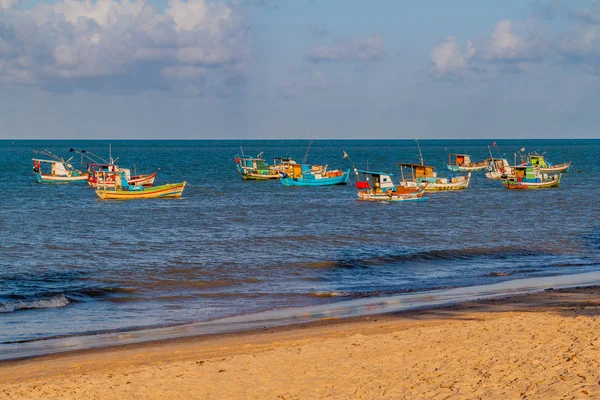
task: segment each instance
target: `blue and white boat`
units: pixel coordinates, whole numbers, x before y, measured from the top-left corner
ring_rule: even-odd
[[[346,171],[334,170],[329,171],[326,164],[325,167],[317,165],[296,164],[292,165],[291,174],[284,173],[280,181],[285,186],[318,186],[341,185],[348,183],[349,175],[350,170]]]

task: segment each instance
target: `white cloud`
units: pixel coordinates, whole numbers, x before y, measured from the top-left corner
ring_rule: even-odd
[[[498,22],[492,33],[488,44],[486,48],[486,58],[490,60],[512,60],[525,57],[526,48],[524,40],[513,32],[513,25],[511,21],[507,20],[503,20]]]
[[[532,63],[539,62],[550,57],[549,44],[552,40],[547,36],[549,32],[542,27],[528,20],[515,24],[508,20],[501,20],[495,26],[487,37],[467,41],[466,49],[462,51],[455,37],[449,36],[431,50],[430,55],[431,65],[430,72],[435,79],[453,78],[482,77],[490,78],[505,72],[521,72],[529,69]]]
[[[22,0],[0,0],[0,12],[4,11],[9,10],[15,7],[22,2],[20,1]]]
[[[246,22],[240,10],[223,1],[193,0],[171,0],[163,14],[142,0],[107,0],[87,1],[63,0],[53,4],[41,4],[28,11],[9,11],[10,15],[0,15],[0,83],[27,83],[41,86],[48,90],[104,90],[132,91],[180,88],[185,80],[190,85],[206,86],[209,79],[213,89],[218,82],[228,85],[244,82],[242,75],[248,45]],[[193,92],[206,94],[206,90],[198,88]]]
[[[384,54],[384,46],[383,41],[380,35],[374,35],[362,40],[342,40],[332,45],[323,45],[317,46],[310,50],[307,57],[310,61],[315,63],[322,62],[353,62],[358,61],[362,62],[375,61],[381,59]]]
[[[169,7],[165,10],[165,14],[171,17],[175,23],[178,30],[185,30],[192,31],[199,27],[209,31],[213,34],[219,34],[220,23],[229,19],[232,11],[225,3],[209,3],[204,0],[188,0],[187,2],[179,0],[169,0]]]
[[[454,37],[447,37],[438,45],[432,48],[430,55],[432,63],[431,70],[434,77],[443,77],[452,74],[461,74],[465,72],[467,68],[467,61],[474,56],[476,52],[476,49],[471,41],[467,41],[467,48],[465,53],[462,52],[458,43]]]

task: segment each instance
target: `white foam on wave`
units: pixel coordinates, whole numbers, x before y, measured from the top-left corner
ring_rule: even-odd
[[[56,308],[63,307],[69,304],[69,300],[64,295],[60,295],[47,299],[33,300],[29,301],[25,300],[14,301],[12,302],[0,303],[0,313],[8,313],[24,309],[52,308]]]
[[[331,292],[316,292],[312,293],[313,296],[318,297],[341,297],[348,296],[351,294],[347,292],[339,292],[333,291]]]

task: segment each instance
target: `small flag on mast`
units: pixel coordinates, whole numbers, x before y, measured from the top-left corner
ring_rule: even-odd
[[[496,142],[492,142],[492,146],[496,147]]]
[[[343,152],[343,158],[348,158],[349,157],[347,153],[344,151]]]

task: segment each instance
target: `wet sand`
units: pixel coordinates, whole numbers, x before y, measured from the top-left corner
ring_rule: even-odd
[[[344,319],[326,319],[314,323],[237,333],[188,338],[76,352],[0,363],[0,398],[5,399],[262,399],[463,399],[511,399],[600,398],[600,286],[550,291],[501,299],[472,302],[444,308]]]

